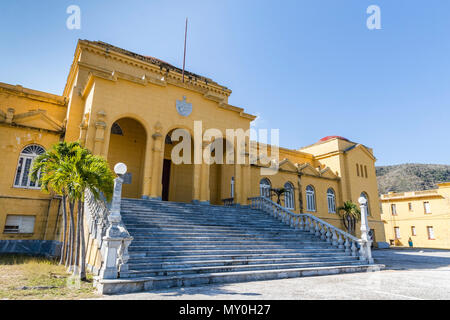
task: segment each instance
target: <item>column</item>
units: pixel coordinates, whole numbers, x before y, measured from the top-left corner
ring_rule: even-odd
[[[144,176],[143,180],[142,199],[146,199],[150,198],[151,191],[151,187],[152,169],[153,168],[152,164],[154,164],[152,157],[153,157],[153,150],[152,146],[153,142],[153,139],[149,139],[149,137],[147,137],[146,144],[145,158],[144,165]]]
[[[161,184],[162,174],[161,169],[162,171],[161,164],[162,148],[163,138],[161,132],[162,128],[159,122],[155,125],[155,132],[152,136],[153,142],[153,146],[152,150],[153,152],[151,172],[151,184],[150,199],[161,199]]]
[[[242,169],[240,164],[235,163],[234,165],[234,169],[235,189],[235,196],[234,203],[237,205],[243,204],[243,194],[241,169]]]
[[[96,155],[102,155],[104,140],[106,124],[104,120],[105,116],[106,118],[106,114],[104,111],[101,111],[97,112],[97,120],[95,123],[95,128],[96,128],[94,140],[94,144],[93,153]]]

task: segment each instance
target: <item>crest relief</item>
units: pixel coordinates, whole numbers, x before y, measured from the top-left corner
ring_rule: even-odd
[[[186,117],[190,115],[192,111],[192,104],[187,102],[185,96],[183,96],[183,100],[177,100],[176,103],[176,108],[178,113],[182,116]]]

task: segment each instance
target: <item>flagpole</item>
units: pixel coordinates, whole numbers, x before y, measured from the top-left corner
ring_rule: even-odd
[[[186,50],[187,31],[188,22],[188,18],[186,18],[185,32],[184,49],[183,65],[182,76],[182,81],[184,84],[184,78],[185,66]]]

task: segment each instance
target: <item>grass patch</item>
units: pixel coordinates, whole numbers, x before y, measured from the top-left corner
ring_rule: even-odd
[[[98,297],[93,287],[93,278],[91,274],[87,274],[87,281],[79,281],[71,277],[64,266],[58,265],[58,261],[48,258],[24,255],[8,254],[0,254],[0,299],[80,299]]]

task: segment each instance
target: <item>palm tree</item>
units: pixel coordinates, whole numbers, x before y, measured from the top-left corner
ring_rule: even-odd
[[[65,142],[60,142],[44,153],[40,155],[34,160],[32,169],[30,175],[32,181],[40,180],[41,191],[42,190],[47,193],[53,193],[62,196],[63,235],[63,244],[61,248],[60,260],[59,263],[68,265],[69,261],[69,251],[71,251],[70,243],[72,243],[69,231],[69,239],[67,239],[67,190],[65,187],[65,181],[61,179],[63,167],[63,163],[75,153],[74,148],[81,146],[76,142],[69,143]]]
[[[361,214],[360,210],[357,206],[357,205],[350,201],[345,201],[343,206],[341,206],[337,208],[339,213],[342,218],[342,221],[344,225],[348,232],[354,235],[355,233],[356,222],[360,220],[361,216]]]
[[[61,257],[61,263],[64,261],[69,272],[73,272],[73,274],[83,280],[86,278],[85,265],[85,257],[86,259],[84,232],[84,197],[85,189],[88,188],[93,194],[96,199],[100,199],[100,194],[104,194],[108,201],[111,197],[113,192],[114,177],[106,160],[99,156],[92,155],[89,150],[85,149],[77,142],[70,143],[60,142],[47,152],[37,158],[32,170],[31,178],[35,180],[38,179],[38,173],[41,172],[40,180],[43,191],[53,190],[63,196],[63,201],[64,231],[63,240],[65,252]],[[67,223],[66,201],[69,205],[69,239],[66,241]],[[74,217],[75,205],[77,208],[77,225],[75,228]]]
[[[281,196],[287,192],[288,191],[284,188],[272,188],[269,190],[277,196],[277,204],[281,205]]]

